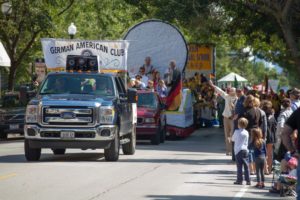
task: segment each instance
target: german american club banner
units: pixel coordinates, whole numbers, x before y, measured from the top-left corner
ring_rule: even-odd
[[[47,67],[50,71],[64,70],[66,66],[66,60],[68,55],[80,55],[89,56],[93,55],[99,57],[100,70],[110,70],[127,71],[127,54],[129,45],[127,41],[122,40],[118,41],[104,41],[86,40],[60,39],[44,38],[46,39],[41,39],[44,56]]]

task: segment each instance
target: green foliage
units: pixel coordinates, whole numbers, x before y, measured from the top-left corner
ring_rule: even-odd
[[[244,76],[253,84],[262,82],[266,73],[271,78],[279,78],[282,85],[290,84],[298,84],[295,74],[295,64],[281,29],[275,17],[267,12],[263,13],[259,10],[248,8],[246,2],[256,5],[261,8],[260,1],[251,1],[233,0],[229,1],[221,0],[127,0],[69,0],[65,1],[57,0],[11,0],[12,6],[12,14],[7,17],[0,13],[0,38],[7,50],[11,58],[13,66],[10,71],[12,75],[10,79],[18,83],[30,81],[31,70],[28,63],[33,62],[35,58],[42,57],[40,39],[45,37],[62,38],[68,38],[67,29],[71,22],[75,23],[78,31],[74,38],[96,40],[121,39],[129,28],[135,24],[145,19],[156,18],[170,22],[179,27],[188,42],[205,43],[212,43],[216,45],[217,51],[217,74],[218,78],[232,71],[236,72]],[[243,50],[249,46],[255,56],[282,65],[286,70],[285,76],[277,74],[274,69],[266,69],[263,64],[249,61],[250,53]],[[294,6],[289,14],[292,28],[297,38],[300,34],[300,13],[295,11],[300,8],[300,3],[294,0]],[[0,4],[5,1],[0,0]]]
[[[41,1],[37,0],[10,0],[12,13],[5,16],[2,12],[0,15],[0,39],[3,43],[7,50],[11,60],[11,65],[9,73],[9,89],[13,89],[16,82],[16,74],[19,74],[18,78],[24,79],[22,77],[27,75],[22,72],[26,72],[26,68],[28,68],[28,63],[23,63],[30,57],[29,53],[36,42],[37,42],[41,33],[46,33],[53,28],[53,23],[55,19],[59,17],[73,5],[74,0],[65,1],[55,0],[50,1],[46,0]],[[1,1],[1,6],[4,1]]]

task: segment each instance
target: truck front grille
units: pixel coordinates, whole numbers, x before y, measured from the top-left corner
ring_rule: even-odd
[[[80,126],[89,125],[93,125],[95,121],[94,120],[94,112],[93,108],[85,107],[53,107],[49,106],[51,107],[44,107],[43,110],[43,124],[52,125],[66,126],[73,125],[82,125]]]
[[[60,132],[58,131],[45,131],[40,133],[40,136],[44,138],[60,138]],[[95,138],[95,133],[93,132],[75,132],[75,138]]]

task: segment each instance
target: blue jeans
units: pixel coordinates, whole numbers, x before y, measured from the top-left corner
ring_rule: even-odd
[[[241,150],[236,156],[237,174],[237,182],[242,182],[243,180],[243,166],[244,168],[244,174],[246,182],[250,182],[249,165],[248,157],[249,159],[248,152],[245,150]]]
[[[249,152],[249,163],[253,163],[254,161],[254,150],[250,149]]]
[[[256,173],[257,181],[258,183],[265,182],[265,180],[264,171],[266,158],[264,157],[257,157],[256,159],[255,157],[255,161]]]

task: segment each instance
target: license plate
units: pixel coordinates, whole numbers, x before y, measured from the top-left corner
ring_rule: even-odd
[[[10,125],[9,126],[10,131],[11,130],[15,130],[19,129],[19,124],[12,124]]]
[[[66,139],[71,139],[75,138],[75,132],[71,132],[67,131],[69,132],[61,132],[61,138]]]

